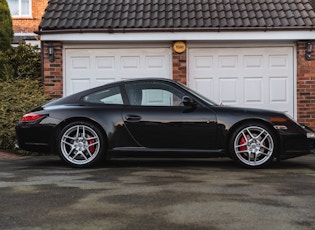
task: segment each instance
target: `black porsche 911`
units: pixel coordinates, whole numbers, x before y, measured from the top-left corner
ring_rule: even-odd
[[[211,157],[226,156],[230,157],[243,166],[250,168],[257,168],[266,166],[275,158],[279,160],[314,153],[314,131],[295,122],[284,113],[268,110],[228,107],[218,105],[183,85],[172,80],[162,79],[138,79],[117,82],[98,87],[81,92],[47,103],[25,115],[17,125],[16,130],[19,148],[32,151],[59,153],[62,159],[73,167],[86,167],[111,158],[121,156],[162,157]]]

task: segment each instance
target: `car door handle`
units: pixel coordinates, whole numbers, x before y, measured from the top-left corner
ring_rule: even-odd
[[[125,118],[127,121],[137,121],[141,120],[141,116],[137,115],[126,115]]]

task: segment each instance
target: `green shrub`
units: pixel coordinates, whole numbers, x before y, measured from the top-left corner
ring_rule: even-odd
[[[14,71],[12,65],[10,63],[10,58],[7,54],[8,51],[4,52],[0,50],[0,81],[6,80],[13,79],[14,75]]]
[[[0,51],[0,80],[6,80],[14,78],[29,78],[36,79],[40,78],[41,71],[41,60],[40,55],[39,48],[26,44],[20,43],[18,47],[12,48],[7,50],[3,52]]]
[[[41,69],[41,62],[40,51],[38,47],[37,46],[33,46],[26,44],[20,43],[18,47],[14,48],[11,57],[11,64],[14,70],[15,70],[14,77],[17,78],[31,78],[36,79],[40,77]]]
[[[0,82],[0,144],[0,149],[9,150],[14,150],[16,142],[15,130],[15,126],[24,114],[28,112],[33,108],[42,104],[47,100],[44,94],[43,89],[40,85],[39,81],[32,79],[26,78],[24,79],[16,79],[4,81]]]

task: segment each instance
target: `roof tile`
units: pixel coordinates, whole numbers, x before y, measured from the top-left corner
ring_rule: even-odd
[[[114,28],[119,29],[144,29],[157,28],[164,30],[175,28],[182,28],[191,29],[196,28],[201,29],[218,28],[222,29],[227,28],[257,28],[276,27],[277,29],[298,28],[312,28],[315,24],[315,13],[313,7],[315,7],[315,0],[268,0],[264,1],[260,0],[71,0],[50,0],[42,19],[39,29],[42,31],[52,30],[91,29],[96,28],[105,30]]]

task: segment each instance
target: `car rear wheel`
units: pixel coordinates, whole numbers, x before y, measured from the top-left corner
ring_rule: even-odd
[[[63,160],[70,165],[74,167],[88,167],[94,165],[104,158],[105,154],[105,144],[104,139],[99,129],[92,124],[87,122],[74,122],[64,127],[60,133],[58,140],[58,147],[60,155]]]
[[[267,166],[274,158],[277,147],[276,138],[274,134],[271,129],[266,126],[262,124],[251,124],[253,123],[240,126],[233,134],[230,143],[230,151],[232,156],[235,161],[248,168],[259,168]]]

